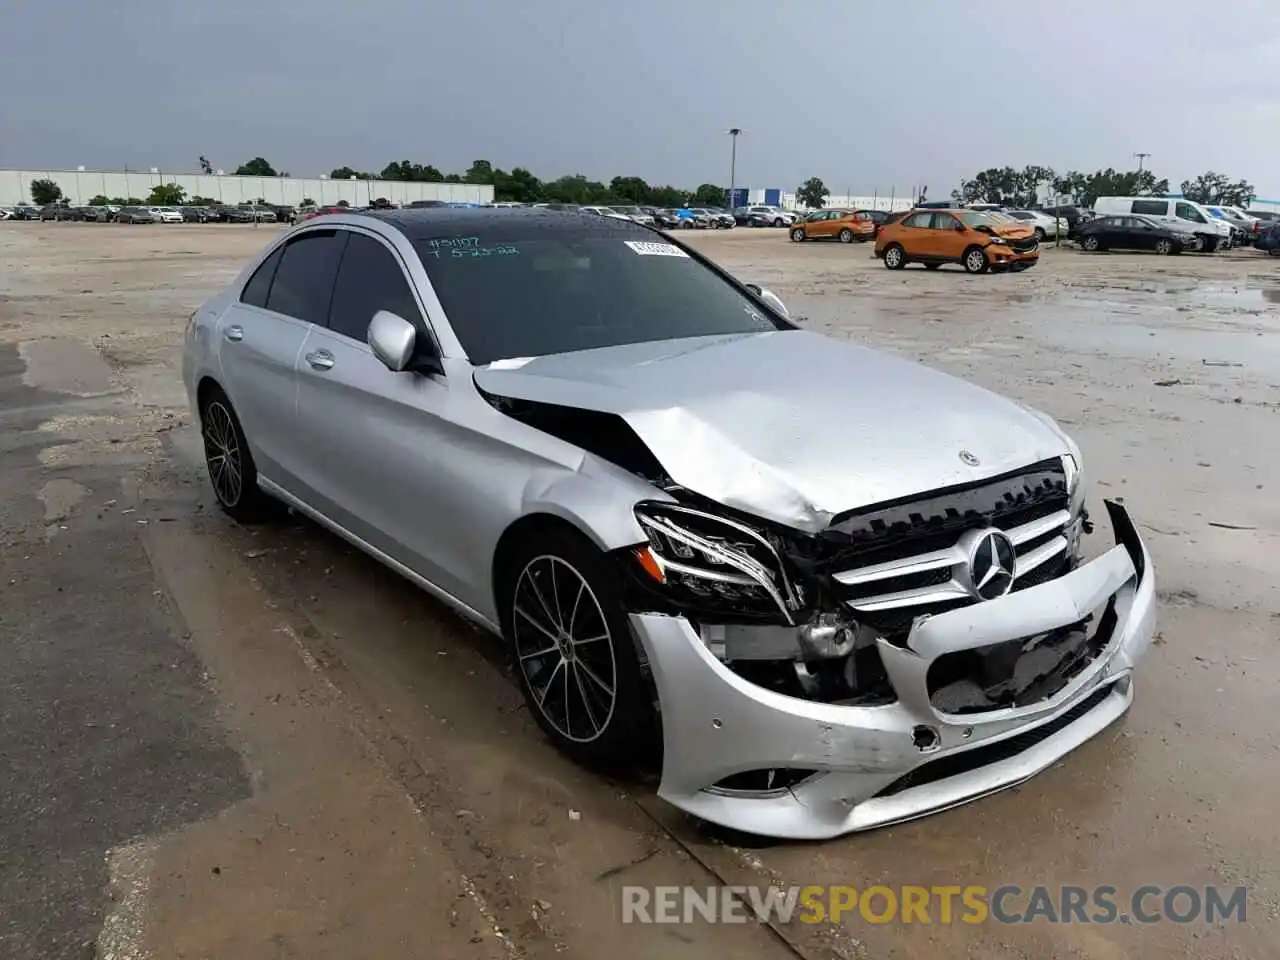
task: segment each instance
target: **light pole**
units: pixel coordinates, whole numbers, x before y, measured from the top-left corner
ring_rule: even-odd
[[[1145,159],[1152,155],[1148,152],[1138,152],[1133,155],[1139,160],[1138,168],[1138,172],[1142,173]]]
[[[77,205],[83,206],[84,202],[82,196],[81,179],[80,174],[84,172],[86,168],[82,165],[77,166],[76,179],[76,191]]]
[[[738,137],[743,131],[739,128],[730,128],[726,132],[731,138],[731,165],[730,188],[728,200],[728,206],[731,211],[736,207],[736,141]]]

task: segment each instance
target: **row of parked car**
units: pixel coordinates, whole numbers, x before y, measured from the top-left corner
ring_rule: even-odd
[[[206,206],[185,205],[143,206],[100,205],[74,206],[62,204],[51,204],[41,207],[28,205],[0,208],[0,220],[59,221],[141,223],[200,223],[223,222],[242,223],[265,222],[294,222],[298,216],[293,207],[267,204],[216,205]]]

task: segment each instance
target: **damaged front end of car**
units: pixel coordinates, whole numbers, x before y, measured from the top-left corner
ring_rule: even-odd
[[[1077,462],[1068,454],[1007,475],[851,512],[815,535],[790,529],[718,506],[679,487],[634,509],[648,542],[619,552],[628,609],[655,680],[665,728],[662,796],[688,812],[736,829],[773,836],[821,838],[916,817],[1021,782],[1122,715],[1130,701],[1129,672],[1149,641],[1155,616],[1149,560],[1123,505],[1107,503],[1118,545],[1091,563],[1081,562],[1081,539],[1090,528]]]

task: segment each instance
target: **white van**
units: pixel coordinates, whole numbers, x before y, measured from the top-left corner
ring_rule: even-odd
[[[1201,250],[1208,252],[1231,245],[1231,230],[1230,225],[1213,216],[1199,204],[1185,199],[1145,197],[1100,197],[1094,202],[1095,215],[1113,215],[1140,214],[1168,223],[1172,228],[1185,230],[1190,229],[1201,241]]]

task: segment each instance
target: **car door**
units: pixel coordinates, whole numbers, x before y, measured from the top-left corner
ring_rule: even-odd
[[[814,214],[812,219],[805,227],[810,236],[817,238],[829,238],[835,234],[835,218],[837,214],[833,211],[821,211]]]
[[[312,321],[325,319],[336,261],[333,250],[334,230],[303,233],[276,248],[251,275],[237,301],[220,317],[216,334],[223,385],[239,417],[261,476],[291,490],[295,486],[301,452],[295,441],[296,395],[296,361]]]
[[[909,258],[919,258],[930,259],[933,254],[931,243],[931,235],[932,214],[927,211],[907,215],[901,222],[900,241]]]
[[[399,253],[375,233],[347,228],[348,238],[334,284],[327,322],[311,327],[298,362],[298,437],[310,454],[300,496],[331,521],[460,598],[467,593],[448,557],[462,544],[441,544],[440,531],[449,525],[430,522],[433,513],[450,511],[440,478],[446,475],[445,452],[451,435],[445,416],[450,393],[444,376],[390,371],[373,353],[367,341],[369,323],[377,311],[386,310],[414,324],[426,344],[434,340]]]
[[[931,227],[930,253],[939,258],[958,261],[962,258],[964,251],[972,241],[971,237],[957,229],[959,222],[950,212],[941,211],[932,214]]]
[[[1136,217],[1126,217],[1124,221],[1123,242],[1119,245],[1129,249],[1144,250],[1153,250],[1157,239],[1157,232],[1151,223]]]

